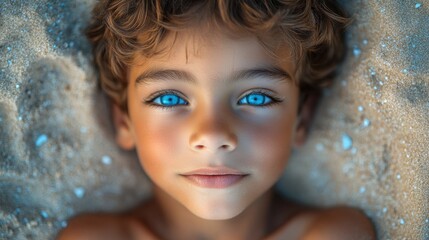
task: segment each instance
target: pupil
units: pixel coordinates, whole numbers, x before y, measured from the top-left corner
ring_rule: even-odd
[[[262,104],[263,100],[263,97],[260,95],[253,95],[253,97],[250,97],[250,101],[254,103],[254,104],[258,104],[258,105]]]
[[[176,101],[173,100],[176,98],[169,96],[171,97],[166,97],[162,100],[164,100],[163,103],[166,104],[170,105],[175,104]]]

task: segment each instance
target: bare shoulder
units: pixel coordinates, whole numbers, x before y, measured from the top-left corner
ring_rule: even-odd
[[[376,239],[375,231],[373,225],[363,212],[357,209],[344,206],[339,206],[325,209],[313,207],[296,202],[289,199],[282,198],[276,209],[277,217],[282,214],[281,224],[277,224],[276,230],[265,239],[268,240],[292,239],[309,240],[341,240],[345,239],[356,240],[369,240]]]
[[[353,240],[369,240],[376,239],[375,231],[372,223],[368,217],[361,211],[354,208],[342,206],[341,206],[320,210],[312,213],[310,219],[309,217],[310,222],[307,229],[304,233],[302,239],[307,240],[323,240],[327,239],[332,240],[348,239]]]
[[[135,208],[123,213],[88,213],[79,215],[72,218],[68,221],[67,227],[60,232],[57,237],[58,240],[121,240],[125,239],[130,240],[136,239],[157,240],[158,238],[148,227],[142,220],[138,218],[136,213],[137,209]],[[146,211],[146,208],[142,209]]]
[[[88,240],[109,239],[113,240],[118,239],[131,239],[131,233],[127,223],[127,219],[120,215],[103,213],[92,213],[90,214],[84,214],[71,218],[68,222],[67,227],[60,232],[57,237],[58,240],[69,240],[73,239]]]

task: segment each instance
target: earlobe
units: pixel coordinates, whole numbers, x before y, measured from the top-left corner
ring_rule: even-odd
[[[305,142],[306,141],[311,124],[313,118],[315,113],[318,101],[320,97],[320,93],[316,92],[307,95],[307,97],[303,100],[302,105],[298,113],[298,118],[295,131],[294,142],[294,147],[298,147],[302,146]]]
[[[304,124],[300,118],[299,116],[298,121],[295,131],[294,140],[294,147],[297,148],[301,147],[305,142],[307,133],[307,129],[306,129]]]
[[[132,150],[135,146],[135,142],[131,124],[130,120],[128,115],[121,110],[116,104],[112,104],[112,114],[113,120],[115,127],[116,132],[114,133],[116,134],[115,138],[116,142],[122,149],[127,150]]]

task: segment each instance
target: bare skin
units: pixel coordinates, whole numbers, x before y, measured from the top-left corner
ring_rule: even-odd
[[[248,239],[280,240],[284,239],[314,240],[359,239],[366,240],[376,239],[375,232],[370,221],[365,216],[363,213],[355,209],[347,207],[338,207],[326,209],[319,209],[312,207],[303,205],[287,199],[274,191],[272,197],[268,215],[263,221],[266,225],[258,230],[264,234],[259,237],[255,235],[250,235]],[[68,226],[58,236],[58,240],[80,239],[81,240],[121,240],[125,239],[134,240],[188,239],[196,239],[200,240],[207,239],[238,239],[236,238],[226,237],[220,232],[216,238],[212,238],[203,236],[177,236],[170,232],[163,219],[163,214],[158,202],[154,198],[150,198],[139,206],[127,212],[118,214],[84,214],[71,219]],[[182,219],[186,223],[189,219]]]
[[[122,113],[117,107],[113,107],[113,118],[116,129],[116,143],[125,150],[136,150],[141,164],[154,186],[153,197],[128,213],[116,214],[90,214],[79,216],[71,220],[68,227],[60,234],[59,239],[192,239],[203,240],[222,239],[265,239],[269,240],[282,239],[325,240],[348,239],[374,239],[374,231],[370,222],[361,212],[347,207],[338,207],[327,209],[316,209],[287,200],[274,192],[273,187],[282,174],[292,149],[303,144],[315,105],[310,96],[298,112],[300,90],[294,82],[294,72],[295,64],[287,48],[283,49],[285,57],[280,60],[269,55],[254,36],[244,35],[239,38],[221,32],[203,33],[201,28],[178,33],[177,38],[170,37],[166,41],[168,53],[148,59],[138,55],[129,67],[127,96],[129,114]],[[190,183],[184,174],[203,168],[219,169],[227,167],[245,176],[239,182],[218,188],[203,187]]]

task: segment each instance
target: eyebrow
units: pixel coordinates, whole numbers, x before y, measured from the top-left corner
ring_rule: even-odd
[[[197,82],[196,77],[191,73],[186,71],[173,69],[150,69],[137,77],[135,81],[135,86],[157,82],[172,81],[182,81],[187,82],[196,86]],[[236,72],[229,79],[225,79],[225,81],[240,81],[258,78],[265,78],[277,82],[284,83],[288,83],[292,81],[292,78],[289,73],[278,67],[268,67],[249,69],[244,70]]]

